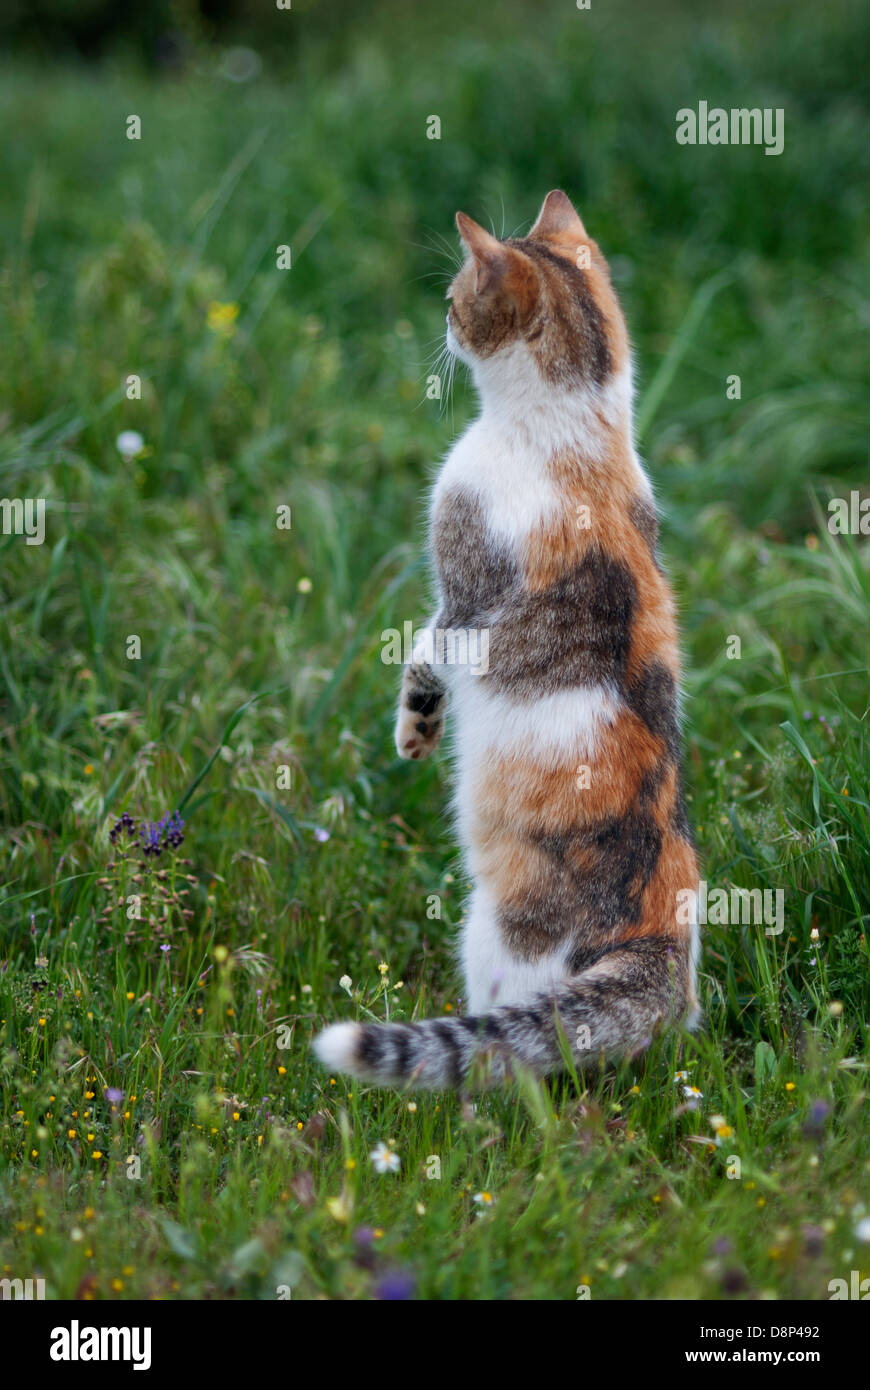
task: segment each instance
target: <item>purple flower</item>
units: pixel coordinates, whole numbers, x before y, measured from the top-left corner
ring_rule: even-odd
[[[327,842],[330,838],[330,833],[327,829],[317,826],[314,829],[314,835],[316,840],[321,843]]]
[[[125,1093],[120,1089],[108,1087],[103,1090],[104,1098],[113,1106],[119,1105],[123,1101]]]
[[[159,857],[163,847],[161,842],[162,834],[160,826],[152,822],[143,822],[140,828],[140,843],[143,854],[147,857]]]
[[[375,1286],[375,1297],[383,1301],[406,1301],[413,1298],[415,1290],[415,1280],[409,1272],[401,1270],[393,1270],[385,1273],[377,1282]]]
[[[808,1137],[822,1136],[825,1130],[825,1123],[831,1111],[831,1105],[823,1099],[817,1099],[811,1103],[802,1127],[803,1134]]]

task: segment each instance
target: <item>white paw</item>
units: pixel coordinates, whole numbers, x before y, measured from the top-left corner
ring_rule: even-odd
[[[440,743],[444,726],[442,712],[428,718],[418,713],[402,709],[399,714],[395,734],[395,743],[399,756],[407,760],[418,760],[429,756]]]

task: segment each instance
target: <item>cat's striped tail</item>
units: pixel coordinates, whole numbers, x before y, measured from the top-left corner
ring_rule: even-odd
[[[648,1045],[655,1033],[688,1014],[687,1024],[694,1027],[698,1014],[688,942],[660,937],[639,938],[613,949],[570,982],[547,994],[539,994],[527,1003],[500,1006],[479,1017],[454,1016],[405,1024],[340,1023],[329,1026],[313,1040],[314,1052],[326,1067],[377,1084],[436,1089],[472,1084],[495,1084],[509,1077],[517,1065],[541,1077],[564,1068],[566,1047],[578,1069],[594,1064],[602,1055],[608,1058],[634,1053]]]

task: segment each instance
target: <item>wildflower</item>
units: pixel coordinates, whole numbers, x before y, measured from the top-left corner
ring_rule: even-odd
[[[352,978],[346,974],[340,978],[339,983],[340,987],[348,993],[349,997],[351,996],[352,984]]]
[[[326,843],[331,838],[330,831],[321,826],[315,826],[314,831],[314,838],[320,843]]]
[[[377,1299],[384,1301],[405,1301],[412,1298],[415,1290],[415,1282],[413,1277],[409,1272],[398,1270],[385,1273],[378,1281],[375,1286],[375,1295]]]
[[[129,463],[143,450],[145,443],[144,439],[137,431],[125,430],[118,435],[115,442],[117,450],[121,455],[125,463]]]
[[[374,1164],[376,1171],[382,1174],[389,1172],[398,1172],[401,1165],[400,1157],[385,1143],[381,1141],[370,1154],[370,1161]]]
[[[212,301],[208,307],[207,323],[210,331],[220,336],[231,337],[235,331],[239,310],[239,305],[232,302],[222,303],[218,301]]]
[[[828,1102],[823,1099],[817,1099],[811,1103],[806,1118],[802,1127],[802,1133],[809,1138],[824,1133],[825,1124],[831,1108]]]
[[[386,977],[388,975],[389,967],[386,962],[383,961],[378,964],[378,970],[382,977]]]
[[[109,1087],[104,1089],[104,1097],[113,1107],[120,1104],[124,1098],[124,1092],[116,1088]]]
[[[140,847],[142,854],[146,857],[159,858],[163,848],[161,831],[155,822],[143,822],[140,828]]]
[[[787,1082],[785,1085],[785,1089],[788,1093],[795,1089],[795,1083],[791,1082]]]
[[[683,1093],[687,1100],[698,1100],[703,1098],[703,1094],[697,1087],[690,1085],[685,1085],[683,1088]]]
[[[482,1208],[486,1209],[494,1205],[494,1197],[489,1191],[482,1191],[473,1195],[473,1201]]]
[[[350,1217],[351,1211],[347,1198],[343,1194],[337,1197],[332,1197],[327,1199],[325,1204],[328,1212],[335,1220],[346,1224]]]
[[[682,1070],[675,1073],[674,1078],[674,1083],[688,1081],[689,1071]]]
[[[311,592],[312,588],[312,583],[309,577],[301,577],[297,583],[297,590],[299,593],[306,594]]]

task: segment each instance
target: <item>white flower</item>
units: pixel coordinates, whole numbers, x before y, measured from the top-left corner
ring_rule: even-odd
[[[870,1217],[864,1217],[857,1225],[855,1229],[856,1237],[863,1242],[870,1242]]]
[[[688,1080],[689,1072],[685,1070],[682,1070],[675,1073],[674,1078],[675,1083]]]
[[[482,1191],[473,1195],[473,1201],[478,1205],[485,1209],[493,1206],[495,1200],[492,1194],[487,1191]]]
[[[350,976],[345,974],[339,979],[339,986],[343,989],[351,996],[352,984],[352,980]]]
[[[686,1085],[683,1088],[684,1097],[689,1100],[699,1100],[703,1098],[703,1094],[697,1087]]]
[[[129,462],[139,454],[144,447],[145,440],[137,431],[125,430],[120,433],[116,440],[116,447],[121,455],[125,462]]]
[[[385,1143],[381,1141],[370,1154],[370,1159],[378,1173],[398,1172],[400,1168],[400,1156]]]

